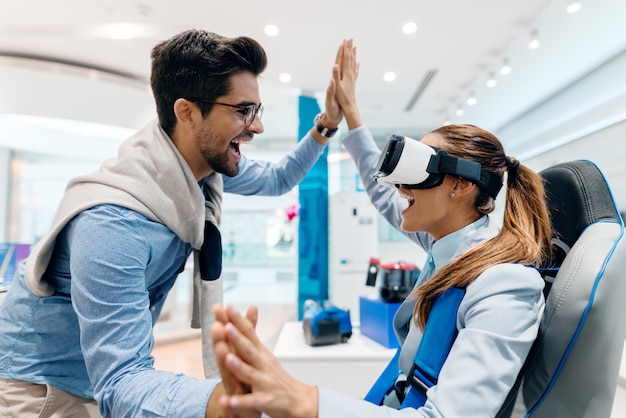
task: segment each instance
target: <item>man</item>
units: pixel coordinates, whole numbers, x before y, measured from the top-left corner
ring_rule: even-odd
[[[190,29],[153,48],[151,82],[159,117],[121,145],[117,158],[106,161],[98,171],[71,180],[47,235],[37,243],[26,263],[22,264],[0,311],[0,417],[140,417],[211,417],[223,415],[217,400],[224,389],[221,381],[196,379],[177,374],[154,370],[151,354],[154,344],[152,330],[168,293],[193,250],[202,284],[218,278],[221,272],[221,242],[218,230],[223,176],[237,176],[241,160],[240,145],[252,141],[254,134],[263,132],[262,113],[257,77],[266,68],[267,58],[261,45],[247,37],[230,38]],[[328,138],[318,132],[336,128],[341,119],[332,81],[327,93],[326,113],[293,153],[314,155]],[[289,184],[278,185],[272,176],[256,182],[249,181],[258,169],[271,167],[262,163],[245,163],[239,183],[233,177],[230,192],[276,194]],[[288,173],[292,164],[287,160],[272,169]]]

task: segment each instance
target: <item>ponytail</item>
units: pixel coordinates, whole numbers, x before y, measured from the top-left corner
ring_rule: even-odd
[[[552,233],[548,207],[546,202],[543,179],[540,175],[513,158],[506,157],[497,138],[485,131],[470,125],[449,125],[432,132],[442,134],[450,146],[447,152],[466,158],[479,161],[484,169],[501,175],[507,170],[507,180],[506,199],[502,229],[497,236],[472,248],[457,258],[445,265],[430,278],[413,291],[408,298],[417,298],[415,312],[418,326],[424,328],[436,296],[453,286],[465,288],[490,267],[505,263],[517,263],[539,267],[550,257]],[[476,198],[475,207],[480,213],[490,213],[495,206],[495,201],[482,190]],[[484,164],[485,150],[484,141],[493,147],[495,140],[500,147],[500,154],[495,156],[489,155],[489,164]],[[460,136],[456,130],[462,129],[472,131],[472,144],[468,146],[467,132]],[[477,150],[482,150],[477,155],[471,152]]]

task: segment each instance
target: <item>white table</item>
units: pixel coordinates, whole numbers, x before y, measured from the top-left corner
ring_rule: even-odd
[[[358,328],[353,328],[353,336],[345,343],[313,347],[306,344],[302,326],[302,322],[286,322],[283,326],[273,352],[287,371],[297,379],[309,384],[317,385],[336,390],[349,395],[362,398],[367,392],[394,355],[396,350],[385,347],[367,337],[360,334]]]

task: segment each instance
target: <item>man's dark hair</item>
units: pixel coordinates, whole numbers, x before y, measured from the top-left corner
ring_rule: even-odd
[[[197,97],[212,100],[229,93],[231,89],[230,75],[247,70],[257,76],[263,72],[267,65],[267,56],[261,45],[256,41],[248,37],[229,38],[213,33],[200,30],[188,30],[154,46],[151,55],[152,63],[151,84],[160,124],[167,134],[171,136],[176,123],[173,105],[178,98]],[[212,104],[197,103],[204,117],[211,110]]]

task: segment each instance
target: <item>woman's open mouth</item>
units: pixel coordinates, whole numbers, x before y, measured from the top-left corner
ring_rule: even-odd
[[[409,210],[409,209],[415,202],[414,196],[400,192],[401,197],[405,198],[407,200],[408,204],[407,208],[406,208],[400,213],[404,213]]]

